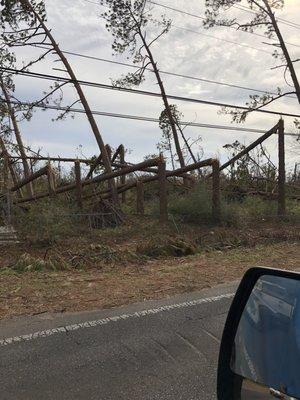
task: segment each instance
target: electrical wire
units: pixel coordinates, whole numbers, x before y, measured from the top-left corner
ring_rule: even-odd
[[[296,22],[289,21],[285,19],[278,17],[276,19],[283,24],[293,27],[297,29],[300,29],[300,24],[294,23]],[[256,14],[256,11],[246,6],[242,5],[233,5],[234,8],[244,11],[249,13]]]
[[[229,87],[249,91],[266,94],[277,95],[277,93],[270,91],[253,88],[247,86],[243,86],[231,83],[229,83],[202,78],[189,75],[175,73],[162,70],[159,70],[160,74],[166,75],[188,79],[197,81]],[[84,54],[69,51],[65,50],[60,50],[65,54],[87,59],[89,59],[106,63],[109,63],[117,65],[133,68],[138,70],[139,66],[132,64],[116,61]],[[34,47],[48,50],[48,47],[39,45],[31,45]],[[154,73],[153,69],[147,67],[145,70]],[[294,96],[285,96],[289,98],[294,98]]]
[[[200,35],[206,37],[212,38],[213,39],[222,41],[226,43],[233,44],[241,47],[248,48],[252,50],[259,51],[270,55],[274,54],[272,52],[262,49],[252,46],[227,39],[220,38],[212,35],[206,34],[202,32],[194,30],[189,28],[185,28],[177,26],[178,25],[171,24],[171,27],[188,32]]]
[[[262,109],[254,109],[250,111],[248,107],[226,103],[205,100],[173,95],[167,95],[167,98],[174,100],[199,104],[203,104],[212,106],[223,107],[261,113],[291,117],[300,118],[300,114],[287,113],[279,111],[266,110]],[[149,96],[153,97],[162,98],[160,93],[134,89],[117,87],[110,85],[87,81],[81,80],[76,80],[76,82],[85,86],[95,87],[107,90],[117,91],[127,93]],[[0,66],[0,70],[13,74],[42,79],[64,82],[75,83],[70,79],[66,78],[52,75],[26,71],[3,67]]]
[[[264,134],[267,130],[258,129],[252,128],[246,128],[234,126],[230,126],[213,124],[209,124],[194,122],[190,122],[182,121],[179,125],[193,127],[198,127],[210,129],[231,131],[235,131],[249,133]],[[155,123],[159,123],[159,119],[155,118],[133,115],[113,113],[94,110],[91,110],[92,114],[98,116],[110,117],[124,119],[135,120]],[[45,109],[55,110],[62,111],[67,111],[73,113],[78,113],[85,114],[85,110],[77,108],[72,108],[60,106],[44,104],[34,104],[33,107]],[[27,106],[29,107],[33,104],[25,102],[11,101],[11,104],[18,105]],[[290,133],[288,132],[284,135],[298,137],[299,135],[295,133]],[[0,103],[8,103],[1,99]]]
[[[272,52],[252,46],[240,43],[240,42],[228,40],[215,36],[203,33],[203,32],[198,31],[182,27],[171,23],[171,27],[176,28],[174,29],[185,31],[199,35],[217,40],[228,43],[238,46],[266,53],[272,55]],[[162,5],[158,3],[150,1],[147,1],[150,3],[161,6],[165,8],[174,10],[178,12],[202,19],[206,19],[204,17],[200,17],[195,15],[195,14],[188,13],[182,10],[175,9],[171,7]],[[87,0],[83,0],[90,3],[99,5],[99,4],[92,1]],[[256,34],[257,35],[262,37],[266,40],[266,37],[262,35]]]
[[[186,15],[191,16],[198,19],[205,20],[206,18],[193,13],[189,13],[183,10],[165,5],[151,0],[147,0],[147,2],[158,6],[167,9],[172,10],[179,13]],[[253,32],[243,31],[243,32],[254,35],[260,37],[264,38],[265,40],[268,39],[264,35]],[[284,42],[287,44],[291,46],[300,47],[300,45],[295,44],[287,42]],[[233,29],[236,31],[237,31],[237,29],[233,27],[227,27]],[[237,6],[233,6],[237,8],[239,7]],[[238,44],[240,43],[236,42],[234,43]],[[87,1],[89,0],[85,0],[83,1]],[[245,11],[247,10],[242,10]]]

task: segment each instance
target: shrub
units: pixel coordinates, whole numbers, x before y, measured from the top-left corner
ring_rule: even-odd
[[[192,243],[184,238],[168,238],[162,242],[160,240],[158,243],[157,239],[153,239],[144,244],[137,247],[137,253],[153,258],[166,257],[181,257],[196,254],[197,252],[197,247]]]
[[[287,209],[289,213],[291,216],[300,218],[300,202],[296,200],[288,199],[287,204]]]
[[[258,196],[246,196],[242,201],[221,199],[221,221],[224,226],[237,226],[252,222],[258,221],[269,220],[273,218],[277,215],[277,201],[264,199]],[[169,204],[169,212],[176,219],[184,223],[201,224],[213,224],[212,212],[211,191],[203,184],[198,184],[195,189],[183,195],[170,197]],[[288,202],[288,211],[294,215],[300,214],[299,205],[292,202]]]
[[[199,184],[191,191],[179,197],[174,195],[169,197],[169,213],[174,216],[174,218],[186,223],[194,223],[198,224],[203,223],[212,223],[211,202],[211,195],[207,189],[203,184]]]
[[[72,216],[74,212],[67,204],[60,203],[55,199],[46,199],[46,200],[31,204],[28,209],[17,209],[15,216],[15,224],[20,239],[28,241],[32,243],[45,244],[49,244],[69,235],[73,235],[79,227],[79,225]]]
[[[70,267],[66,262],[61,259],[59,261],[55,260],[45,260],[41,258],[32,256],[24,252],[20,257],[15,264],[10,267],[5,268],[1,269],[1,274],[18,273],[32,272],[47,271],[53,271],[66,270]]]

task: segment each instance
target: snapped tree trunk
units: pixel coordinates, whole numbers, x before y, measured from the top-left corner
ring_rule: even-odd
[[[277,23],[274,13],[273,13],[269,4],[267,0],[263,0],[264,3],[267,9],[268,14],[270,18],[281,47],[283,53],[287,63],[287,66],[289,70],[294,86],[296,94],[299,103],[300,105],[300,87],[299,83],[293,63],[290,56],[284,40],[280,30]]]
[[[13,165],[11,157],[7,150],[4,142],[2,138],[0,136],[0,147],[3,155],[7,158],[9,171],[11,175],[14,186],[18,185],[19,182],[18,177]],[[19,198],[23,198],[23,194],[21,189],[18,189],[18,194]]]
[[[27,179],[30,175],[30,170],[28,162],[26,153],[24,147],[21,134],[18,125],[15,113],[11,103],[9,94],[1,77],[0,80],[0,84],[6,101],[7,109],[9,114],[9,118],[11,119],[15,136],[22,161],[24,172],[25,179],[26,177]],[[27,187],[28,193],[28,195],[32,196],[34,195],[32,183],[29,183]]]
[[[31,4],[29,0],[20,0],[24,7],[32,12],[37,20],[40,24],[53,47],[53,48],[60,58],[66,69],[77,92],[79,98],[85,111],[87,117],[94,135],[99,147],[102,157],[104,166],[107,173],[112,173],[111,163],[108,156],[107,151],[98,127],[82,89],[76,78],[76,76],[71,66],[56,42],[50,31],[45,24],[42,18],[36,12],[34,8]],[[111,181],[112,194],[112,198],[114,203],[118,203],[118,199],[114,180]]]
[[[151,51],[139,27],[139,34],[149,58],[160,89],[163,101],[167,114],[171,128],[174,141],[177,155],[178,155],[179,162],[181,167],[185,167],[185,163],[177,132],[176,123],[172,114],[171,110],[165,90],[158,68]]]

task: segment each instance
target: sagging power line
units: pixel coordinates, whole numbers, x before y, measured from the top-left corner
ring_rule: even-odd
[[[174,11],[180,13],[184,15],[190,16],[198,19],[205,20],[206,18],[197,14],[187,12],[183,10],[169,6],[159,3],[156,2],[151,0],[147,0],[148,3],[156,5],[160,7]],[[260,37],[264,38],[266,41],[266,37],[264,35],[256,33],[256,32],[243,31],[243,32],[254,35]],[[286,43],[286,44],[296,47],[300,47],[300,45],[295,44],[287,42]],[[233,29],[236,31],[236,28],[228,26],[230,27],[227,27]],[[295,24],[291,22],[287,24]],[[279,19],[279,20],[284,21],[283,19]],[[237,6],[233,6],[237,8],[239,7]],[[297,26],[294,27],[297,28]],[[242,10],[245,11],[247,10]],[[84,0],[86,1],[88,0]]]
[[[176,73],[162,70],[159,70],[161,74],[171,76],[183,78],[202,82],[212,84],[239,89],[256,92],[266,94],[277,95],[277,93],[271,91],[258,89],[226,82],[217,81],[189,75]],[[61,50],[65,54],[70,55],[78,57],[117,65],[124,66],[131,68],[137,69],[139,67],[136,65],[127,63],[94,56],[88,55],[83,54],[66,50]],[[48,47],[39,45],[31,45],[34,47],[44,49],[48,49]],[[153,73],[154,71],[150,68],[146,67],[145,70]],[[285,96],[288,98],[294,98],[294,96]]]
[[[300,29],[300,24],[294,23],[296,22],[289,21],[285,19],[278,17],[276,19],[283,24],[293,27],[297,29]],[[246,6],[242,5],[234,5],[233,7],[235,8],[249,13],[256,14],[256,12],[252,9]]]
[[[237,46],[245,48],[248,48],[252,50],[263,52],[267,54],[272,55],[272,52],[253,46],[241,43],[237,41],[222,38],[202,32],[176,25],[172,23],[171,22],[170,27],[175,29],[184,31],[210,38]],[[185,14],[195,17],[196,15],[188,13],[184,12],[186,11],[176,9],[169,7],[166,6],[165,8],[172,9],[182,13]],[[84,0],[92,4],[96,4],[99,5],[99,4],[92,1]],[[256,34],[254,35],[260,36],[266,39],[263,35]],[[158,3],[151,2],[151,3],[159,5]],[[200,17],[198,18],[204,19],[204,17]],[[300,46],[296,45],[294,46],[300,47]],[[292,45],[294,44],[289,44]]]
[[[300,118],[300,114],[288,113],[277,111],[268,110],[260,109],[249,109],[248,107],[226,103],[205,100],[173,95],[167,95],[168,99],[199,104],[236,109],[243,110],[250,112],[256,112],[281,116]],[[116,86],[99,83],[81,80],[76,80],[76,83],[86,86],[94,87],[103,89],[128,93],[148,96],[161,98],[161,94],[153,92],[142,90],[119,87]],[[43,79],[62,82],[74,83],[74,80],[58,76],[51,75],[14,69],[10,68],[0,67],[0,70],[17,75],[21,75],[34,78]]]
[[[234,126],[230,126],[214,124],[209,124],[203,123],[182,121],[178,123],[182,126],[197,127],[212,129],[231,131],[236,131],[240,132],[249,133],[262,134],[266,132],[265,130],[261,129],[250,128],[246,128]],[[123,119],[143,121],[148,122],[159,123],[159,119],[157,118],[148,117],[133,115],[113,113],[95,110],[91,110],[92,114],[98,116],[117,118]],[[12,104],[31,107],[53,110],[62,111],[67,111],[71,113],[79,113],[84,114],[85,112],[83,109],[68,107],[45,104],[34,104],[27,102],[11,101]],[[286,132],[285,135],[298,137],[299,135],[295,133]],[[1,99],[0,103],[7,103]]]

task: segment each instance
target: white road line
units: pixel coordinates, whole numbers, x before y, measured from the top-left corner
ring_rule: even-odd
[[[112,322],[117,322],[122,320],[126,320],[132,318],[139,318],[172,310],[177,309],[190,307],[202,304],[215,302],[219,301],[223,299],[228,299],[234,297],[234,293],[230,293],[208,298],[203,298],[185,302],[176,304],[167,305],[156,308],[143,310],[130,314],[123,314],[118,316],[108,317],[103,319],[85,322],[62,327],[60,327],[42,331],[38,331],[30,334],[23,335],[7,338],[0,340],[0,347],[10,345],[18,342],[29,341],[54,335],[82,329],[90,328],[98,326],[105,325]]]

